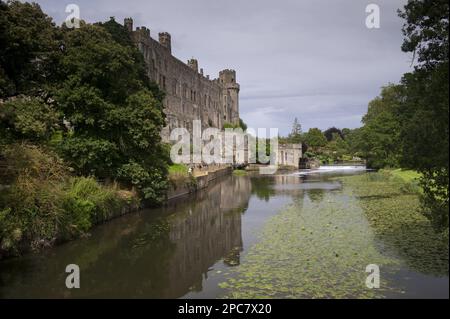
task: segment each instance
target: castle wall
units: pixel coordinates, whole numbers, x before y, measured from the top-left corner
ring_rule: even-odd
[[[151,80],[157,83],[166,94],[164,105],[167,125],[161,133],[164,142],[168,142],[171,129],[182,126],[192,132],[192,120],[202,120],[202,129],[209,127],[215,127],[221,129],[225,123],[239,124],[239,108],[238,104],[239,94],[239,86],[236,82],[236,73],[232,70],[221,71],[218,79],[212,80],[203,75],[203,71],[198,69],[198,62],[194,59],[190,60],[185,64],[171,54],[171,39],[169,33],[160,33],[158,42],[150,36],[150,31],[143,26],[131,32],[132,38],[144,56],[148,69],[148,75]],[[129,31],[133,30],[132,19],[125,19],[125,25]]]

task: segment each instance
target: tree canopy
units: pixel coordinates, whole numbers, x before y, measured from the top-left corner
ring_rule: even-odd
[[[94,176],[103,180],[115,180],[127,186],[134,186],[148,201],[157,202],[161,200],[166,186],[168,152],[161,142],[160,133],[165,123],[163,108],[164,93],[153,83],[149,81],[143,56],[134,45],[126,28],[112,20],[104,23],[88,24],[82,21],[79,28],[57,27],[37,4],[22,3],[18,1],[0,2],[0,39],[2,44],[0,48],[0,97],[6,101],[0,105],[0,143],[13,143],[23,141],[45,144],[55,149],[77,175]]]
[[[305,132],[305,137],[304,137],[306,144],[310,147],[315,147],[313,148],[322,147],[326,146],[327,140],[321,130],[317,128],[310,128],[306,134]]]
[[[398,109],[396,114],[399,119],[400,127],[401,152],[400,162],[402,166],[417,170],[423,174],[422,183],[424,191],[423,200],[426,214],[437,227],[448,230],[449,200],[448,192],[449,182],[449,59],[449,2],[442,0],[433,1],[429,0],[422,1],[414,0],[409,2],[399,14],[405,21],[403,28],[404,40],[402,47],[403,52],[412,52],[417,61],[413,72],[404,75],[401,82],[405,91],[402,107]]]

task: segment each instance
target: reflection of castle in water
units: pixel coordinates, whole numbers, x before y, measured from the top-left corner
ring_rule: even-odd
[[[175,247],[168,264],[169,280],[165,289],[172,296],[181,296],[186,293],[189,288],[196,290],[201,287],[202,280],[211,266],[219,260],[224,258],[224,263],[230,266],[238,265],[243,244],[241,230],[241,214],[247,205],[251,192],[251,184],[249,178],[228,178],[210,187],[207,191],[199,193],[190,205],[184,206],[182,213],[175,209],[176,213],[169,217],[170,232],[169,237]]]
[[[222,259],[229,266],[239,264],[240,253],[242,249],[241,215],[248,203],[251,193],[250,179],[227,177],[197,195],[171,203],[164,208],[127,215],[112,221],[93,232],[91,237],[85,240],[72,242],[49,251],[46,258],[36,257],[14,261],[9,265],[10,270],[0,268],[0,297],[81,297],[172,298],[182,297],[191,290],[201,287],[203,278],[213,264]],[[82,277],[82,289],[66,289],[64,283],[66,274],[62,271],[71,262],[80,266]],[[23,273],[31,274],[23,281]]]

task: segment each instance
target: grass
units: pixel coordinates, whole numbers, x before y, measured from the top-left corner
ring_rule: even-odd
[[[393,170],[381,170],[388,172],[394,178],[400,179],[401,180],[405,182],[417,182],[421,176],[421,174],[417,172],[412,170],[395,169]]]
[[[196,179],[190,174],[189,173],[188,168],[186,165],[182,164],[173,164],[169,166],[169,170],[168,179],[170,184],[173,189],[177,189],[179,187],[195,187],[196,183]]]
[[[125,203],[123,196],[120,196],[119,190],[116,185],[105,186],[97,183],[95,179],[90,177],[76,177],[69,180],[66,194],[67,198],[81,200],[90,203],[94,208],[90,214],[89,218],[92,223],[99,223],[112,218]]]
[[[233,175],[238,176],[245,176],[247,175],[247,171],[241,169],[237,169],[233,171]]]
[[[19,254],[25,251],[53,245],[55,242],[73,239],[85,235],[93,225],[107,220],[120,213],[125,205],[137,204],[138,200],[128,191],[126,195],[114,185],[101,185],[93,177],[75,177],[71,176],[60,159],[54,154],[39,147],[27,145],[16,145],[3,153],[9,168],[6,173],[10,181],[10,187],[0,193],[0,257]]]
[[[173,164],[169,166],[169,175],[188,175],[188,168],[186,165],[182,164]]]
[[[369,174],[366,177],[372,181],[390,182],[396,185],[396,187],[404,193],[411,193],[422,194],[423,191],[420,185],[420,180],[421,175],[417,172],[411,170],[395,169],[382,169],[377,172]]]

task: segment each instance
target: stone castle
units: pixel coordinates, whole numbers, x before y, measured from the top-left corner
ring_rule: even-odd
[[[133,41],[142,53],[147,64],[149,78],[156,83],[166,94],[164,105],[167,126],[162,131],[162,140],[168,142],[171,129],[182,126],[192,132],[192,120],[201,120],[203,129],[210,127],[223,128],[224,123],[239,124],[239,93],[240,87],[236,80],[236,74],[234,70],[226,69],[220,72],[218,79],[210,79],[208,75],[204,75],[203,69],[199,68],[197,59],[192,59],[184,63],[172,55],[171,48],[171,35],[166,32],[158,33],[158,42],[151,37],[149,28],[143,27],[133,28],[133,21],[130,17],[124,20],[124,25],[131,35]]]

